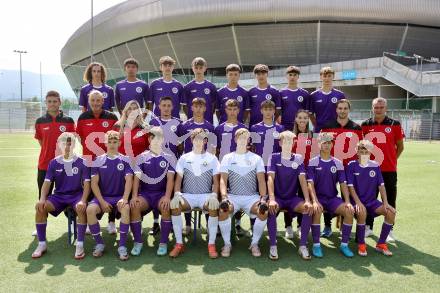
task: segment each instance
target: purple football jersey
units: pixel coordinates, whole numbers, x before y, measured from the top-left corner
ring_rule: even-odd
[[[181,123],[180,119],[172,117],[171,119],[167,120],[163,119],[158,116],[150,121],[150,126],[158,126],[162,129],[164,136],[164,140],[163,151],[168,154],[172,153],[177,159],[178,156],[178,130]]]
[[[280,133],[284,131],[284,126],[277,124],[267,125],[261,122],[251,126],[250,130],[252,134],[252,143],[255,148],[255,153],[262,157],[266,167],[271,154],[275,153],[282,151],[279,144],[279,137]]]
[[[317,126],[313,129],[315,133],[319,133],[321,129],[328,121],[337,119],[336,106],[337,101],[346,98],[343,92],[333,88],[330,92],[326,93],[319,89],[315,91],[310,94],[309,105],[309,109],[310,113],[315,114]]]
[[[338,193],[337,188],[338,181],[340,184],[346,182],[345,174],[343,165],[341,161],[333,157],[328,160],[322,160],[319,155],[310,160],[307,169],[307,181],[313,182],[318,200],[321,198],[325,199],[329,199],[337,197]]]
[[[305,89],[299,88],[293,90],[287,87],[280,90],[281,100],[281,123],[286,130],[293,130],[294,123],[296,114],[299,109],[307,110],[309,102],[309,94]]]
[[[367,203],[376,200],[379,185],[384,185],[383,177],[378,163],[370,160],[366,166],[361,166],[357,160],[349,162],[346,170],[347,186],[353,186],[358,196],[362,203]]]
[[[172,117],[179,117],[180,107],[181,104],[184,103],[183,89],[183,85],[178,81],[173,79],[172,81],[166,82],[163,78],[159,78],[155,80],[150,84],[150,95],[149,100],[154,106],[154,113],[156,116],[160,116],[160,111],[158,106],[162,97],[171,97],[173,102],[173,106]]]
[[[244,115],[245,111],[249,109],[249,98],[248,93],[245,89],[240,86],[234,89],[228,88],[226,84],[225,86],[218,90],[218,95],[217,108],[220,112],[220,116],[219,125],[227,120],[227,116],[225,110],[225,104],[229,99],[233,99],[239,101],[239,108],[238,121],[242,123],[244,122]]]
[[[106,110],[110,111],[115,105],[113,88],[106,84],[101,85],[101,87],[96,87],[91,84],[87,84],[82,87],[80,91],[79,106],[85,107],[87,111],[88,110],[90,109],[88,101],[88,95],[92,90],[96,90],[100,91],[103,95],[104,100],[103,109]]]
[[[55,186],[54,195],[67,196],[77,196],[83,192],[83,181],[90,181],[90,169],[85,164],[85,162],[82,158],[74,156],[71,160],[65,160],[62,156],[58,156],[50,161],[47,172],[46,171],[45,181],[54,182]]]
[[[191,107],[193,98],[204,98],[206,102],[206,111],[204,115],[206,120],[212,124],[213,122],[213,110],[217,108],[216,104],[217,102],[217,89],[214,84],[207,80],[202,81],[204,82],[198,82],[193,80],[184,86],[184,102],[187,106],[188,110],[188,118],[192,118],[193,116]]]
[[[141,80],[136,80],[138,81],[131,82],[127,80],[122,80],[116,84],[115,91],[115,99],[117,107],[122,111],[127,103],[132,100],[136,100],[139,104],[141,108],[144,108],[149,99],[149,87],[147,83]]]
[[[134,167],[134,172],[140,179],[139,194],[148,195],[149,193],[161,191],[165,192],[167,183],[167,173],[170,172],[174,173],[175,171],[173,166],[176,164],[175,157],[165,153],[159,154],[161,155],[156,155],[150,151],[146,151],[137,157],[136,164]]]
[[[221,160],[225,154],[236,151],[236,147],[237,147],[235,139],[235,133],[238,129],[247,127],[242,123],[238,122],[238,124],[234,125],[224,122],[217,126],[214,131],[217,138],[217,148],[220,148],[219,159]]]
[[[91,177],[99,175],[99,186],[102,196],[107,197],[119,197],[123,196],[125,185],[125,176],[134,174],[128,162],[128,158],[122,155],[118,155],[112,158],[107,155],[108,154],[104,154],[98,157],[97,157],[96,161],[91,169]]]
[[[275,103],[276,109],[281,109],[280,93],[277,89],[269,85],[266,89],[261,89],[256,86],[252,88],[248,91],[249,99],[250,119],[250,126],[258,123],[263,120],[261,112],[261,103],[266,100],[271,100]]]
[[[203,123],[199,123],[195,122],[193,118],[190,118],[190,119],[182,123],[178,129],[178,134],[179,138],[183,139],[184,149],[183,153],[188,153],[192,151],[193,144],[192,144],[190,136],[191,131],[197,128],[201,128],[205,130],[207,132],[209,136],[208,141],[209,139],[209,144],[214,146],[215,148],[217,144],[216,141],[212,135],[209,135],[210,133],[214,133],[214,127],[211,123],[206,120],[205,119]]]
[[[299,175],[305,175],[306,171],[303,163],[303,159],[301,155],[297,154],[291,154],[291,157],[288,159],[282,158],[281,153],[273,153],[269,160],[269,163],[267,169],[267,173],[272,173],[275,175],[274,184],[275,192],[275,196],[284,199],[290,198],[298,195],[298,191],[300,187]]]

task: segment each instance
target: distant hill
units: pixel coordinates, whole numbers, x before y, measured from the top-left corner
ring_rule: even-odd
[[[19,74],[19,70],[4,70],[0,69],[0,100],[20,100]],[[53,89],[58,91],[64,99],[77,99],[68,82],[66,77],[64,75],[48,74],[42,74],[43,86],[43,99],[46,92]],[[23,71],[23,100],[31,98],[35,96],[40,98],[40,77],[39,73]]]

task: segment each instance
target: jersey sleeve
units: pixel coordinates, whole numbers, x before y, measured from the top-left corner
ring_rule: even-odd
[[[229,156],[227,155],[225,155],[221,161],[220,166],[220,172],[223,173],[228,173],[229,169]]]
[[[91,178],[97,175],[99,175],[99,167],[91,167],[90,174],[90,176]]]
[[[119,88],[118,84],[116,84],[114,92],[114,97],[117,109],[120,111],[122,111],[123,110],[121,106],[120,95]]]
[[[220,163],[216,157],[212,160],[212,165],[213,175],[216,175],[220,173]]]
[[[243,101],[245,102],[245,106],[244,108],[245,110],[249,110],[251,109],[250,100],[250,95],[248,91],[244,89],[243,90]]]
[[[376,167],[376,171],[378,183],[378,186],[384,185],[384,182],[381,170],[380,171],[380,167]]]
[[[80,107],[82,107],[87,108],[88,98],[86,94],[85,88],[82,88],[80,91],[79,103],[78,103]]]
[[[393,128],[394,130],[394,137],[396,142],[404,139],[402,138],[405,138],[405,135],[403,129],[400,124]]]
[[[315,108],[314,97],[312,93],[311,95],[309,95],[308,107],[307,107],[309,112],[312,114],[315,114]]]
[[[42,136],[41,127],[40,128],[39,124],[35,123],[35,133],[34,138],[38,140],[42,140]]]
[[[109,87],[108,97],[106,97],[110,100],[109,105],[109,107],[110,109],[114,107],[115,107],[115,96],[113,88]]]
[[[182,156],[177,162],[175,170],[177,174],[178,173],[181,176],[183,176],[184,163],[184,159]]]
[[[184,86],[181,86],[181,89],[179,91],[179,98],[180,104],[187,105],[190,98],[190,92],[188,88],[188,84]],[[190,103],[189,104],[190,106]]]
[[[314,182],[315,176],[314,177],[315,166],[310,165],[307,167],[306,178],[307,176],[307,181],[312,182]]]
[[[353,168],[353,164],[348,164],[347,168],[346,169],[345,174],[346,178],[347,186],[354,186],[354,179]]]
[[[49,164],[46,173],[44,181],[53,182],[55,179],[55,168],[54,160],[52,160]]]
[[[149,103],[153,103],[154,99],[153,96],[154,92],[154,88],[155,82],[154,80],[150,85],[149,88],[149,92],[146,102]]]
[[[300,163],[298,167],[298,172],[301,176],[302,173],[302,175],[306,175],[306,169],[304,163]]]
[[[281,96],[280,92],[276,89],[274,87],[273,91],[272,96],[273,94],[273,100],[275,104],[276,108],[277,109],[281,109]]]
[[[346,178],[343,163],[341,161],[337,160],[335,162],[337,170],[337,175],[338,181],[341,185],[341,183],[346,183]]]
[[[91,179],[91,168],[87,167],[83,161],[82,168],[82,181],[90,181]]]
[[[129,175],[133,175],[134,173],[130,165],[127,161],[128,161],[128,158],[126,162],[124,159],[123,165],[124,163],[125,176]]]
[[[256,167],[256,172],[259,173],[265,173],[265,171],[264,162],[262,158],[258,156]]]

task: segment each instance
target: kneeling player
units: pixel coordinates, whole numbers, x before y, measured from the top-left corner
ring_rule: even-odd
[[[221,174],[220,183],[220,192],[222,197],[221,210],[220,216],[227,215],[232,211],[232,214],[240,210],[244,211],[250,218],[256,218],[253,228],[252,241],[249,248],[253,256],[257,257],[262,256],[258,244],[267,222],[268,208],[264,200],[267,190],[266,185],[264,164],[261,157],[247,150],[250,135],[249,130],[242,128],[237,130],[234,137],[237,147],[235,151],[224,156],[221,162],[220,170]],[[221,227],[225,243],[222,254],[229,255],[231,249],[230,240],[230,221],[228,226]]]
[[[86,218],[86,208],[87,198],[90,192],[90,172],[82,158],[77,157],[73,152],[75,144],[75,138],[74,134],[65,132],[60,135],[58,139],[58,146],[63,154],[53,159],[49,164],[42,188],[41,197],[39,201],[36,205],[36,229],[39,243],[31,258],[39,258],[47,251],[46,236],[46,231],[48,212],[56,217],[68,207],[74,208],[78,216],[77,228],[78,230],[78,235],[75,258],[80,259],[84,257],[84,252],[83,245],[87,221]],[[55,185],[54,193],[49,195],[50,186],[53,181]]]
[[[395,219],[395,209],[388,204],[386,191],[384,186],[384,182],[382,176],[378,163],[370,160],[371,151],[374,145],[368,140],[361,140],[357,146],[357,150],[358,160],[352,161],[347,166],[346,174],[348,187],[352,198],[352,202],[355,206],[357,221],[357,226],[358,254],[365,257],[367,253],[365,242],[365,222],[367,214],[374,217],[381,215],[385,217],[380,236],[375,249],[387,256],[391,256],[392,252],[387,248],[386,240],[390,232]],[[376,199],[377,192],[378,188],[383,202]]]
[[[344,170],[342,162],[331,156],[331,151],[333,144],[333,133],[320,133],[318,139],[320,150],[320,155],[310,160],[307,172],[307,179],[309,183],[309,190],[314,201],[318,206],[318,212],[314,214],[312,228],[313,248],[312,252],[315,257],[323,257],[322,249],[320,245],[320,219],[323,210],[327,211],[331,216],[338,215],[343,216],[342,235],[340,250],[345,257],[353,257],[353,252],[349,249],[348,244],[352,228],[354,209],[350,202],[349,193],[347,188]],[[344,199],[344,201],[338,196],[337,186],[338,182]]]
[[[270,252],[269,257],[274,260],[278,258],[276,237],[277,233],[277,224],[276,220],[279,210],[286,210],[291,215],[295,213],[302,214],[301,231],[301,238],[298,252],[302,258],[308,260],[310,257],[307,247],[307,239],[311,224],[313,211],[307,187],[306,174],[302,156],[291,152],[295,135],[290,131],[285,131],[281,133],[279,143],[281,147],[281,153],[275,153],[270,156],[267,173],[268,177],[269,213],[267,225],[270,243]],[[304,199],[300,198],[297,194],[300,187],[304,195]]]
[[[218,227],[218,213],[219,203],[218,199],[219,179],[219,163],[217,158],[212,154],[206,151],[207,137],[207,133],[201,128],[196,128],[191,133],[190,138],[193,146],[191,152],[187,153],[180,157],[176,165],[176,179],[174,187],[174,196],[170,203],[172,215],[172,221],[174,233],[176,240],[176,245],[169,255],[172,257],[176,257],[183,253],[184,249],[182,237],[182,225],[181,211],[186,212],[196,208],[199,208],[209,212],[208,227],[208,252],[210,258],[217,258],[218,254],[216,250],[215,243]]]
[[[174,184],[174,176],[175,172],[173,167],[174,163],[173,156],[163,152],[162,145],[164,141],[164,137],[163,132],[160,127],[153,127],[149,132],[150,150],[143,153],[137,158],[137,162],[134,171],[135,175],[133,183],[132,198],[130,202],[131,223],[130,225],[134,238],[134,244],[131,255],[139,255],[141,251],[143,243],[142,238],[142,226],[141,217],[142,213],[146,214],[152,210],[161,213],[161,223],[160,231],[161,235],[157,255],[162,256],[167,254],[167,245],[170,231],[172,227],[169,204]]]
[[[128,162],[128,158],[123,156],[118,153],[118,148],[120,144],[119,132],[114,131],[108,131],[105,136],[105,142],[107,150],[106,154],[99,156],[93,164],[91,171],[91,187],[95,197],[89,204],[87,208],[87,218],[90,231],[96,241],[96,245],[93,252],[93,257],[101,257],[104,251],[105,246],[100,231],[100,226],[97,218],[101,218],[103,213],[109,213],[116,208],[121,215],[120,228],[119,226],[120,237],[118,251],[120,260],[128,260],[128,255],[126,245],[126,241],[129,228],[130,218],[130,212],[128,200],[132,187],[133,173]]]

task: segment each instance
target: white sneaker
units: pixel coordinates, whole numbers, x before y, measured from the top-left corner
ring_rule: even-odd
[[[393,235],[393,230],[392,232],[391,230],[386,240],[386,242],[394,242],[398,239]]]
[[[44,243],[39,243],[35,251],[33,252],[32,257],[33,258],[40,258],[47,250],[47,245],[44,241]]]
[[[85,234],[87,235],[91,235],[91,233],[88,225],[87,225]]]
[[[84,258],[85,257],[85,253],[83,245],[78,245],[77,243],[76,248],[74,258],[78,260],[80,260]]]
[[[116,227],[114,222],[109,222],[107,228],[108,233],[111,235],[117,234],[117,232]]]
[[[32,232],[32,236],[35,236],[33,237],[37,236],[37,230],[35,230]]]
[[[365,230],[365,238],[374,236],[373,230],[371,229],[370,228],[368,225],[366,225]]]
[[[269,258],[273,260],[278,260],[277,246],[271,246],[270,249]]]
[[[285,236],[285,238],[289,239],[293,239],[294,237],[294,232],[291,226],[287,226],[289,227],[286,227]]]

